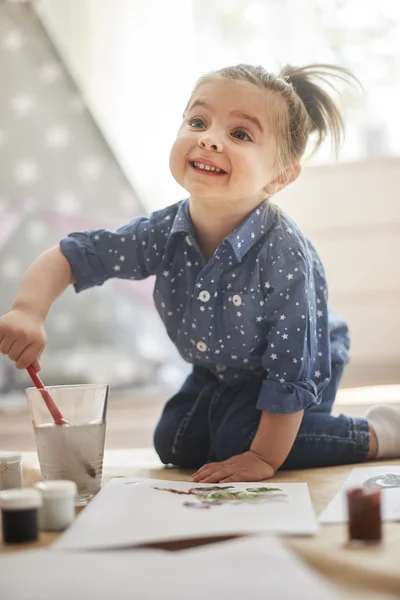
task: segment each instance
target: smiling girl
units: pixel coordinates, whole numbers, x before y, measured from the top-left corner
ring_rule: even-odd
[[[354,78],[347,70],[323,64],[301,68],[287,67],[277,76],[259,67],[240,65],[207,74],[199,80],[185,109],[183,121],[171,150],[170,167],[173,176],[190,197],[146,217],[137,218],[114,232],[101,230],[72,233],[37,259],[26,272],[11,311],[0,319],[0,349],[22,369],[31,364],[37,369],[45,345],[44,320],[54,301],[71,282],[79,292],[114,277],[139,280],[155,274],[154,301],[168,334],[183,358],[194,366],[180,390],[166,404],[154,434],[155,447],[163,463],[197,469],[191,480],[201,482],[257,481],[270,478],[278,468],[292,469],[353,463],[376,457],[400,456],[400,414],[390,406],[373,407],[364,420],[331,416],[331,408],[348,358],[349,340],[346,323],[328,309],[326,277],[318,253],[292,220],[270,202],[272,197],[301,174],[300,162],[312,133],[316,138],[316,149],[329,133],[337,149],[344,131],[340,112],[320,81],[331,86],[334,79],[350,83]]]

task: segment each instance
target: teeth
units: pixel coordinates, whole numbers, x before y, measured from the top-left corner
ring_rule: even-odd
[[[194,166],[199,169],[204,170],[220,173],[222,170],[209,165],[205,165],[201,163],[195,162],[194,161]]]

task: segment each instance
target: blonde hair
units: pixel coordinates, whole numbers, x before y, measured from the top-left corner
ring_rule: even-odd
[[[331,80],[340,80],[350,85],[360,84],[357,78],[346,68],[325,64],[314,64],[303,67],[284,66],[278,76],[268,72],[261,66],[240,64],[208,73],[199,79],[191,96],[203,82],[216,77],[222,77],[233,80],[249,82],[268,91],[285,101],[276,103],[276,109],[272,111],[272,128],[277,141],[277,165],[280,170],[292,163],[298,163],[304,155],[310,135],[315,133],[317,137],[313,153],[319,148],[330,132],[332,139],[332,146],[336,156],[344,138],[344,125],[342,116],[336,103],[320,83],[327,85],[332,89],[336,89]]]

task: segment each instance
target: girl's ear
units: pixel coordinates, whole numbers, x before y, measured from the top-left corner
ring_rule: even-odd
[[[287,168],[282,171],[270,182],[265,186],[264,190],[268,196],[272,196],[297,179],[301,171],[301,167],[299,163],[292,163]]]

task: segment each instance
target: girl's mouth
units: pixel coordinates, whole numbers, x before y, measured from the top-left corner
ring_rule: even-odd
[[[189,163],[193,169],[202,174],[208,175],[219,176],[227,174],[227,172],[222,169],[206,164],[195,161],[189,161]]]

